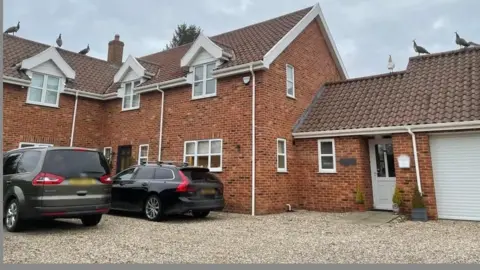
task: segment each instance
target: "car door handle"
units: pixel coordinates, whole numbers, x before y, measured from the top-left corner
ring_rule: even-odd
[[[8,185],[10,185],[12,182],[13,181],[7,180],[6,183]]]
[[[122,186],[126,184],[124,182],[120,182],[119,185]]]
[[[142,186],[146,187],[147,185],[148,187],[148,183],[142,183]]]

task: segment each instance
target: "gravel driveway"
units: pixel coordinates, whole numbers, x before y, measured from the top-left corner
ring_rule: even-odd
[[[443,221],[423,223],[406,222],[394,224],[370,225],[347,224],[341,221],[341,214],[333,214],[299,211],[299,212],[253,217],[246,215],[215,213],[204,220],[197,220],[188,217],[178,218],[162,223],[150,222],[134,216],[106,215],[97,228],[84,228],[76,221],[45,223],[39,228],[34,228],[20,234],[12,234],[4,231],[4,263],[11,263],[480,263],[480,223]]]

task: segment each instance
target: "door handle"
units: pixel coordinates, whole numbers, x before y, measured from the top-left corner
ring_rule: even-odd
[[[148,187],[148,183],[144,183],[146,182],[142,183],[142,186],[146,187],[147,185]]]
[[[124,182],[120,182],[119,185],[122,186],[126,184]]]
[[[8,185],[9,185],[13,182],[11,180],[7,180],[6,183]]]

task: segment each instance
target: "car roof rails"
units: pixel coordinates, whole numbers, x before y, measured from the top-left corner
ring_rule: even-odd
[[[187,167],[189,164],[187,162],[183,162],[167,161],[159,161],[156,163],[160,166],[166,165],[178,167]]]

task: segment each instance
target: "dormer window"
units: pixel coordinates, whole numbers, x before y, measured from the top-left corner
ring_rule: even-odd
[[[123,110],[139,109],[140,98],[140,94],[136,93],[135,95],[133,89],[141,83],[140,79],[135,81],[125,82],[125,92],[123,98]]]
[[[31,83],[28,90],[27,99],[27,103],[45,106],[58,107],[59,99],[60,88],[61,78],[55,76],[37,73],[32,73]]]
[[[213,76],[213,71],[215,67],[215,63],[208,63],[206,64],[198,65],[194,67],[194,76],[193,91],[192,96],[195,100],[195,98],[202,98],[216,96],[216,80]]]

